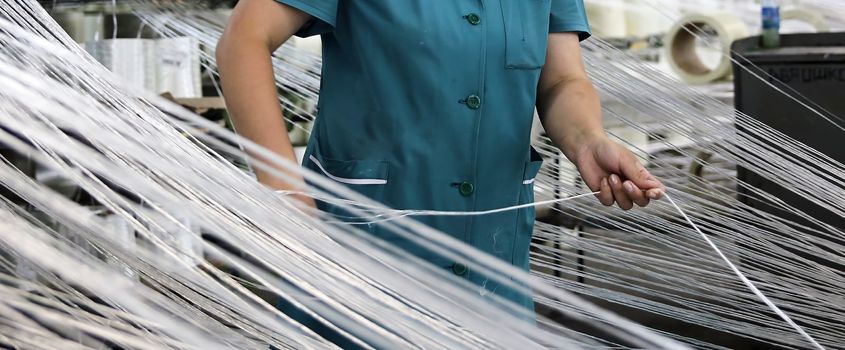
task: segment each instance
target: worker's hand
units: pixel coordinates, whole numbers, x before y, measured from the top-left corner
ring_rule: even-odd
[[[295,204],[302,210],[308,212],[314,212],[316,209],[316,204],[314,199],[311,194],[305,193],[306,183],[302,175],[295,171],[279,166],[273,171],[264,171],[262,167],[255,167],[254,169],[259,182],[268,187],[287,200],[291,200]],[[298,161],[292,147],[288,147],[286,152],[280,152],[281,157],[286,158],[290,163],[294,164]],[[263,164],[273,164],[269,161],[264,161],[260,158],[256,157],[257,161],[263,161]]]
[[[648,205],[651,199],[660,199],[665,190],[662,184],[658,181],[643,167],[634,154],[624,147],[602,135],[591,138],[580,144],[574,160],[584,181],[591,190],[600,192],[597,196],[601,203],[607,206],[612,206],[615,201],[622,210],[630,210],[635,203],[642,207]]]

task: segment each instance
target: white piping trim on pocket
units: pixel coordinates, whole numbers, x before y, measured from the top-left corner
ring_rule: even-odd
[[[534,183],[536,178],[533,178],[529,180],[524,180],[523,183],[523,185],[529,185],[533,183]]]
[[[325,176],[329,177],[329,178],[338,182],[355,185],[383,185],[387,184],[387,180],[383,179],[355,179],[343,178],[335,176],[329,173],[323,166],[316,157],[310,154],[310,160],[315,163]]]

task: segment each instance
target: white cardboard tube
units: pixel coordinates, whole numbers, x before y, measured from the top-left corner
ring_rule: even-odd
[[[674,71],[686,82],[692,84],[705,84],[721,80],[730,76],[732,71],[730,56],[730,47],[733,41],[745,37],[749,34],[746,24],[732,14],[726,13],[715,13],[713,14],[693,14],[686,16],[674,24],[665,38],[667,60]],[[696,51],[696,35],[702,35],[701,30],[705,26],[713,28],[721,43],[723,56],[716,67],[712,69],[704,64]]]

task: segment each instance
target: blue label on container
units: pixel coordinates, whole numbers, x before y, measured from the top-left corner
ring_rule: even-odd
[[[762,10],[762,26],[763,30],[772,29],[780,29],[780,12],[778,7],[763,7]]]

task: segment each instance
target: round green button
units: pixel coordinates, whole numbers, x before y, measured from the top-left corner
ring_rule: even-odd
[[[468,95],[466,102],[468,107],[471,109],[475,110],[480,108],[481,106],[481,99],[479,96],[475,95],[470,95],[469,97]]]
[[[459,263],[456,263],[452,265],[452,271],[455,275],[462,276],[466,274],[468,270],[467,266],[463,264]]]
[[[468,182],[462,182],[459,187],[459,192],[464,196],[469,196],[474,193],[474,186],[472,183]]]
[[[466,16],[467,21],[472,25],[479,25],[481,22],[481,18],[478,14],[474,13],[471,13]]]

